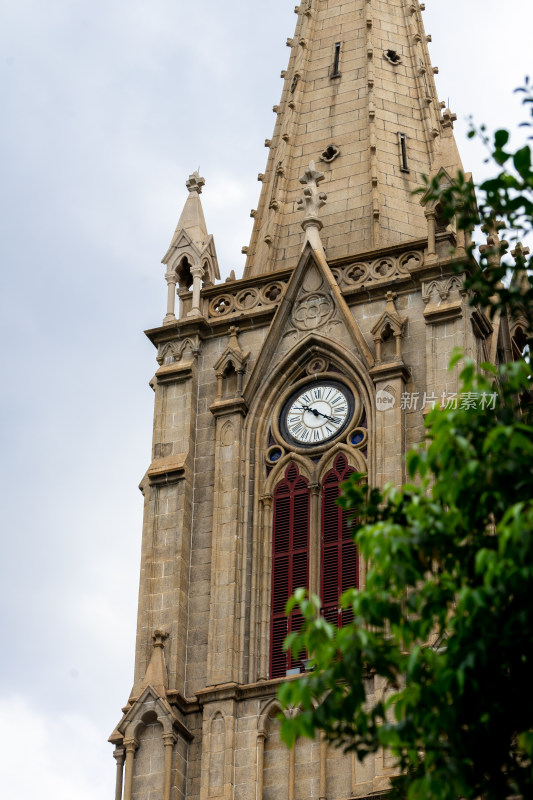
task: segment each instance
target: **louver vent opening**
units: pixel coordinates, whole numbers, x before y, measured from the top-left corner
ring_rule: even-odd
[[[309,512],[310,508],[308,483],[300,474],[296,464],[291,464],[286,470],[284,480],[277,485],[274,494],[272,593],[270,652],[270,674],[272,678],[285,676],[288,670],[298,668],[305,654],[300,654],[296,660],[290,654],[283,652],[283,642],[288,633],[299,630],[303,621],[299,611],[293,611],[288,619],[285,615],[285,605],[295,589],[301,587],[308,588]]]
[[[339,599],[342,593],[351,587],[356,587],[358,580],[358,561],[356,548],[351,536],[348,521],[349,513],[340,508],[336,502],[340,493],[340,484],[348,478],[355,470],[349,466],[346,456],[340,454],[336,459],[332,469],[325,476],[322,487],[322,516],[321,581],[322,612],[326,620],[332,624],[341,627],[353,619],[353,613],[350,609],[342,611],[339,606]]]

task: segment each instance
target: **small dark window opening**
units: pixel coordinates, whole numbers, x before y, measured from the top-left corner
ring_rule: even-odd
[[[330,76],[331,78],[340,77],[339,67],[340,65],[340,60],[341,42],[336,42],[334,50],[334,58],[332,71]]]
[[[515,332],[513,337],[513,341],[518,351],[520,357],[522,356],[526,347],[527,343],[527,337],[525,333],[522,328],[518,327]]]
[[[408,173],[409,169],[407,161],[407,153],[406,138],[406,134],[402,133],[398,133],[400,151],[401,167],[401,171]]]
[[[328,163],[333,161],[340,154],[340,150],[334,145],[330,145],[321,153],[320,160]]]
[[[294,75],[291,85],[290,90],[291,94],[294,93],[298,83],[300,75],[298,73]]]
[[[382,341],[385,342],[389,341],[392,337],[393,336],[393,332],[391,327],[389,323],[387,323],[382,333]]]
[[[396,64],[400,63],[401,59],[400,55],[395,51],[391,49],[385,50],[385,54],[388,59],[391,63]]]

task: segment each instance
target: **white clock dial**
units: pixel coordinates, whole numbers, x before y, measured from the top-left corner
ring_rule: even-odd
[[[297,442],[306,445],[318,445],[337,435],[344,426],[348,418],[350,407],[347,395],[337,386],[326,384],[315,384],[301,392],[296,399],[292,400],[285,411],[284,420],[287,432]]]

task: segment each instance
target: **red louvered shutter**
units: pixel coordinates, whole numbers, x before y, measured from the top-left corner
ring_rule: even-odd
[[[322,487],[322,524],[321,547],[321,586],[322,612],[327,621],[339,627],[343,626],[353,619],[353,612],[349,610],[340,611],[338,600],[341,594],[350,587],[356,587],[358,579],[358,562],[356,548],[353,542],[348,525],[348,513],[342,510],[336,502],[340,492],[340,485],[355,470],[349,466],[346,456],[340,454],[336,459],[332,469],[325,476]]]
[[[288,669],[296,668],[299,664],[300,659],[296,660],[283,651],[283,643],[288,633],[299,630],[303,621],[298,611],[293,611],[288,619],[285,615],[285,605],[296,588],[308,586],[309,507],[309,491],[307,481],[301,477],[295,464],[291,464],[287,469],[283,481],[278,484],[274,492],[273,544],[271,627],[270,647],[271,651],[270,670],[271,678],[284,677]]]

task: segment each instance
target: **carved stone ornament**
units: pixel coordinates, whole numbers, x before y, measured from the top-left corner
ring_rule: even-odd
[[[174,341],[160,344],[158,348],[158,354],[156,360],[160,366],[167,365],[189,359],[196,358],[199,352],[200,344],[198,336],[191,336],[179,341]]]
[[[303,198],[298,199],[297,203],[300,210],[305,210],[305,214],[304,223],[308,220],[318,221],[318,212],[325,204],[328,196],[323,192],[319,191],[318,186],[325,178],[325,174],[316,170],[314,161],[311,161],[309,166],[299,180],[305,186],[303,194]]]
[[[306,331],[312,330],[326,324],[332,318],[335,308],[333,302],[328,296],[318,293],[311,293],[297,301],[292,312],[292,319],[293,323],[298,329]]]
[[[202,192],[202,188],[205,184],[205,179],[199,175],[199,171],[196,171],[191,174],[186,182],[186,187],[190,193],[195,193],[199,194]]]

